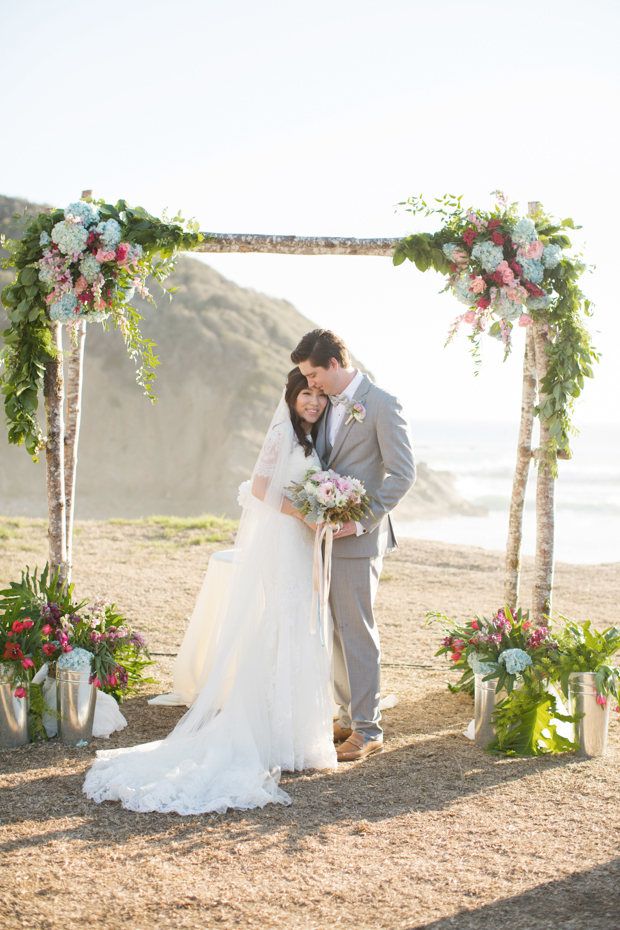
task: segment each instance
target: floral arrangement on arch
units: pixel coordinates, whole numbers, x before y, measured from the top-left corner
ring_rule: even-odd
[[[38,241],[44,253],[37,263],[39,280],[51,289],[45,300],[49,307],[50,320],[71,325],[81,318],[91,321],[101,321],[107,318],[114,308],[122,314],[123,306],[137,293],[147,298],[146,276],[149,264],[143,261],[143,247],[139,244],[122,241],[123,228],[115,217],[103,218],[96,204],[79,200],[64,209],[64,218],[55,224],[50,233],[43,231]]]
[[[36,416],[45,365],[57,356],[58,351],[53,341],[50,324],[64,323],[75,337],[75,324],[80,320],[105,323],[108,318],[121,330],[130,357],[138,362],[137,381],[151,399],[155,399],[151,386],[158,361],[153,354],[153,343],[142,336],[139,325],[144,317],[129,303],[136,292],[154,305],[145,281],[149,275],[161,284],[174,268],[174,260],[179,250],[190,250],[204,239],[196,221],[184,221],[180,214],[171,220],[155,218],[142,207],[131,208],[123,199],[112,205],[101,200],[83,199],[67,206],[23,218],[24,234],[20,240],[0,238],[0,244],[10,253],[1,266],[17,271],[15,280],[3,289],[1,299],[11,326],[2,333],[5,345],[0,356],[0,363],[5,362],[0,377],[10,442],[24,446],[35,459],[42,445],[42,435]]]
[[[441,216],[442,225],[439,231],[414,233],[397,243],[392,263],[400,266],[407,258],[421,271],[432,269],[447,276],[444,290],[452,294],[466,307],[450,327],[447,343],[455,336],[462,324],[470,324],[474,358],[478,360],[479,339],[484,332],[503,341],[506,359],[510,352],[514,325],[528,327],[533,320],[542,323],[547,339],[548,368],[542,387],[547,397],[544,407],[536,408],[534,413],[549,424],[550,434],[559,449],[569,449],[570,411],[584,384],[584,379],[593,377],[592,364],[598,357],[582,317],[591,315],[592,304],[579,289],[579,280],[587,267],[579,255],[570,254],[571,242],[565,231],[579,228],[571,218],[559,220],[543,212],[542,207],[531,217],[519,217],[516,203],[509,203],[502,192],[494,191],[498,203],[491,211],[462,207],[462,198],[449,195],[436,199],[437,206],[429,206],[422,197],[411,197],[400,205],[414,214]]]

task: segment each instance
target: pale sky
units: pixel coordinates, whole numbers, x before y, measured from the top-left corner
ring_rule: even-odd
[[[576,411],[575,423],[619,422],[617,377],[620,333],[616,276],[620,214],[617,182],[618,116],[618,4],[612,0],[492,2],[393,0],[387,5],[363,0],[301,4],[283,0],[174,0],[109,0],[104,4],[2,0],[3,141],[0,150],[0,193],[64,206],[88,187],[111,202],[121,197],[154,213],[181,208],[207,231],[310,235],[397,236],[433,225],[393,209],[410,194],[463,194],[468,205],[492,207],[491,191],[499,187],[526,210],[528,200],[540,200],[548,211],[584,224],[578,241],[597,270],[584,278],[583,288],[598,306],[590,324],[604,356]],[[461,306],[448,295],[437,296],[444,283],[433,271],[423,275],[408,263],[395,269],[387,258],[215,255],[204,260],[238,283],[289,300],[316,323],[337,330],[383,385],[400,394],[414,419],[516,419],[519,410],[522,333],[517,334],[514,356],[503,366],[501,344],[485,337],[481,375],[475,379],[465,337],[444,350],[445,333]]]

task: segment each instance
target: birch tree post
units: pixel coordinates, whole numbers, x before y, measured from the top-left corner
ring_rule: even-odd
[[[64,442],[65,508],[67,563],[66,580],[71,581],[72,563],[72,544],[75,504],[76,472],[77,467],[82,398],[84,349],[86,334],[86,320],[80,319],[76,325],[76,343],[68,359],[67,366],[67,418]],[[93,198],[93,190],[82,190],[81,199]]]
[[[554,503],[555,477],[557,456],[545,418],[541,414],[536,495],[536,546],[533,590],[532,595],[531,616],[534,626],[542,626],[545,622],[544,618],[550,615],[551,610],[554,562],[555,507]],[[539,406],[543,406],[548,397],[540,385],[547,374],[549,337],[544,323],[538,320],[533,322],[539,397]]]
[[[517,608],[520,581],[523,514],[527,485],[532,456],[533,411],[536,398],[537,380],[535,343],[533,324],[527,327],[524,357],[521,414],[516,463],[510,503],[509,526],[505,562],[505,604],[513,610]]]
[[[66,500],[65,495],[64,450],[64,395],[62,341],[62,325],[56,322],[51,324],[52,339],[57,350],[57,356],[46,364],[44,378],[44,391],[47,434],[45,442],[47,499],[48,506],[49,564],[52,575],[58,570],[61,582],[65,582],[67,571]]]
[[[509,524],[505,563],[505,604],[516,611],[519,591],[524,506],[532,454],[532,437],[537,385],[536,355],[533,325],[526,328],[524,359],[521,414],[516,464],[510,503]],[[530,217],[535,215],[540,206],[540,202],[528,202],[528,213]]]
[[[75,505],[76,471],[77,467],[82,398],[84,346],[86,334],[86,320],[78,320],[76,333],[77,343],[67,361],[67,420],[64,441],[65,508],[66,527],[67,569],[66,575],[67,581],[71,581],[72,561],[72,541]]]

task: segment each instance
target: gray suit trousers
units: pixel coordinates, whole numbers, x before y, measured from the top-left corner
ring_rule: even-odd
[[[380,715],[378,707],[380,696],[381,659],[379,633],[373,611],[373,607],[382,567],[383,557],[339,558],[335,556],[333,560],[330,599],[334,629],[334,697],[339,711],[339,721],[342,727],[351,728],[366,738],[381,738]]]

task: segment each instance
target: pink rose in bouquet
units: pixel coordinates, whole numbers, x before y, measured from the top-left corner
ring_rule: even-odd
[[[508,262],[504,259],[498,266],[495,273],[501,276],[501,281],[506,284],[511,283],[514,279],[514,274],[513,270],[509,267]]]

